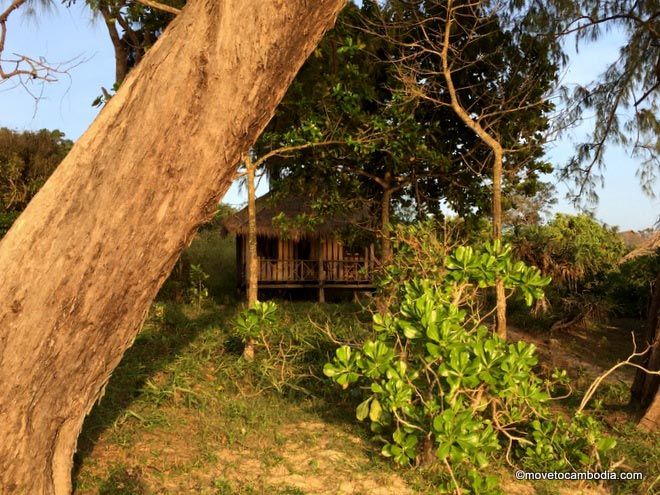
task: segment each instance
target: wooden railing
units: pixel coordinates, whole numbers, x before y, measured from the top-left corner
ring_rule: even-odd
[[[261,281],[313,281],[318,279],[318,262],[310,260],[286,260],[258,259],[259,271],[259,275],[258,279]]]
[[[319,260],[280,260],[259,258],[258,262],[259,272],[259,281],[304,282],[310,282],[322,280],[329,282],[366,282],[371,280],[369,263],[363,259],[322,261],[323,272],[319,272]]]
[[[367,261],[363,260],[334,260],[332,261],[323,261],[324,273],[324,280],[329,281],[371,281],[369,265]]]

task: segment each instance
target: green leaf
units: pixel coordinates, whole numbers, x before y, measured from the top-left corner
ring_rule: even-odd
[[[371,397],[370,397],[358,405],[356,409],[356,416],[359,421],[363,421],[367,416],[369,413],[369,405],[372,399]]]
[[[436,455],[438,459],[442,460],[446,459],[449,455],[451,447],[451,444],[447,442],[443,443],[442,442],[436,451]]]
[[[339,372],[332,363],[326,363],[323,368],[323,372],[325,376],[331,378],[335,377],[338,373]]]
[[[341,363],[346,364],[350,363],[350,359],[352,354],[351,349],[349,346],[341,346],[336,350],[336,354],[337,358]]]

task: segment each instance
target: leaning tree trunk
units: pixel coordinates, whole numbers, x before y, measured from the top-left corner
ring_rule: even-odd
[[[650,432],[657,432],[660,428],[660,393],[656,393],[651,403],[646,410],[638,425],[639,429]]]
[[[0,243],[0,481],[0,494],[69,494],[73,452],[82,423],[123,354],[132,343],[146,315],[150,303],[199,225],[210,216],[230,183],[242,153],[247,151],[273,114],[275,108],[301,64],[336,17],[345,0],[192,0],[124,83]]]
[[[640,423],[640,427],[649,430],[657,430],[660,426],[660,400],[659,393],[660,377],[656,374],[650,374],[638,368],[631,390],[631,403],[647,409]],[[648,314],[646,330],[642,346],[652,346],[641,364],[647,370],[656,372],[660,371],[660,272],[654,282]]]

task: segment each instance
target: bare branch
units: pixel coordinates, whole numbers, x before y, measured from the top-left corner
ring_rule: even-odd
[[[171,6],[158,2],[154,0],[134,0],[136,2],[151,8],[159,10],[170,13],[170,14],[177,15],[181,13],[181,10]]]
[[[3,58],[2,54],[5,48],[7,36],[7,22],[11,14],[29,1],[27,0],[13,0],[4,11],[0,12],[0,83],[12,78],[16,78],[20,79],[20,84],[24,86],[26,81],[39,79],[44,82],[56,82],[58,74],[66,74],[73,66],[77,65],[78,57],[68,62],[55,64],[50,63],[42,58],[37,59],[15,53],[12,54],[13,58]],[[4,65],[12,67],[11,69],[5,70]]]
[[[626,366],[630,366],[638,369],[648,374],[660,376],[660,371],[655,371],[649,370],[633,362],[633,360],[646,354],[654,345],[649,345],[642,351],[638,353],[633,332],[633,351],[627,359],[618,363],[596,378],[587,390],[576,413],[577,414],[582,412],[595,393],[597,389],[606,378],[619,368]]]

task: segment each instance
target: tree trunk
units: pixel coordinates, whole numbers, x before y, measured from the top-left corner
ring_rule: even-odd
[[[247,291],[247,298],[248,308],[252,308],[256,303],[258,299],[258,273],[257,240],[256,207],[255,174],[256,165],[249,156],[245,160],[248,197],[248,225],[247,248],[247,272],[248,276]],[[254,359],[254,340],[249,336],[245,342],[243,357],[250,362]]]
[[[504,151],[497,137],[489,133],[487,129],[482,126],[478,119],[474,119],[459,101],[458,96],[452,75],[452,65],[449,59],[451,41],[450,37],[455,18],[452,12],[453,6],[453,0],[447,0],[447,21],[445,25],[442,47],[440,58],[442,62],[442,70],[447,87],[452,109],[468,128],[472,130],[493,152],[493,201],[492,205],[493,223],[493,239],[502,241],[502,162]],[[495,310],[495,333],[506,340],[506,294],[504,290],[504,282],[498,278],[495,282],[496,305]]]
[[[658,398],[658,391],[660,383],[660,376],[650,374],[638,369],[631,390],[631,402],[636,405],[647,410],[639,425],[649,430],[649,426],[653,425],[657,428],[660,417],[660,402]],[[640,364],[649,371],[660,371],[660,272],[656,277],[653,288],[648,313],[646,331],[641,347],[652,346]]]
[[[116,22],[108,7],[100,3],[98,9],[102,16],[109,34],[110,39],[113,45],[115,56],[115,85],[119,86],[123,81],[128,73],[129,69],[128,64],[128,53],[126,44],[121,38],[117,29]]]
[[[495,146],[493,149],[493,182],[492,207],[493,239],[501,241],[502,237],[502,212],[501,199],[503,155],[501,147]],[[496,281],[496,323],[495,328],[496,332],[502,339],[506,339],[507,335],[506,310],[506,296],[504,284],[502,280],[498,278]]]
[[[501,240],[502,226],[501,191],[502,184],[503,148],[496,136],[490,134],[487,129],[483,127],[477,119],[473,119],[469,112],[465,109],[459,100],[457,90],[452,79],[452,65],[449,59],[450,55],[450,36],[455,19],[453,12],[453,0],[448,0],[446,8],[448,13],[445,25],[442,48],[440,55],[444,78],[446,83],[452,109],[465,125],[475,133],[491,150],[493,154],[492,214],[493,220],[493,240]],[[495,330],[498,335],[505,339],[507,335],[506,320],[506,298],[504,284],[499,278],[496,282],[496,323]]]
[[[644,415],[641,419],[638,425],[639,429],[651,432],[657,432],[660,428],[660,394],[656,393],[651,403],[647,409]]]
[[[246,152],[267,123],[293,77],[324,32],[333,23],[345,0],[286,1],[280,0],[192,0],[130,75],[0,243],[0,494],[69,494],[73,451],[84,420],[125,351],[133,341],[158,290],[199,225],[209,218],[229,185],[242,154]]]
[[[258,269],[257,246],[256,200],[255,183],[255,166],[251,159],[247,157],[246,162],[248,201],[248,220],[247,263],[248,278],[247,297],[248,307],[253,307],[258,299]]]
[[[391,238],[391,230],[390,211],[391,205],[392,189],[386,186],[383,190],[383,195],[381,205],[381,261],[385,264],[390,261],[392,257]]]

